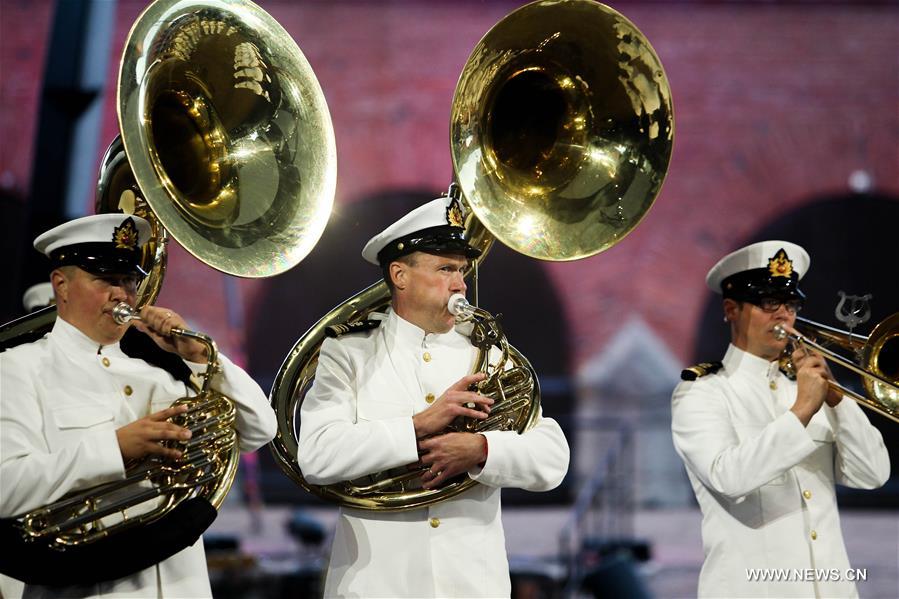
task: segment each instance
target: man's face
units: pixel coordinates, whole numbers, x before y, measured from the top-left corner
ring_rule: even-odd
[[[754,355],[770,360],[777,359],[787,344],[787,339],[778,340],[774,333],[774,326],[782,323],[793,327],[796,317],[796,308],[785,303],[767,298],[763,301],[767,309],[748,302],[740,302],[730,299],[724,299],[724,305],[725,315],[732,324],[732,340],[735,346]]]
[[[399,315],[429,332],[444,333],[448,331],[454,326],[455,318],[447,309],[448,298],[457,293],[465,294],[467,288],[463,277],[469,265],[468,259],[462,255],[437,255],[419,252],[410,255],[409,263],[393,263],[402,265],[402,272],[397,274],[397,309]]]
[[[112,319],[112,310],[119,302],[125,302],[134,307],[139,279],[136,275],[114,274],[93,274],[76,267],[66,267],[54,271],[51,276],[56,293],[59,315],[97,343],[105,345],[119,341],[130,325],[119,325]]]

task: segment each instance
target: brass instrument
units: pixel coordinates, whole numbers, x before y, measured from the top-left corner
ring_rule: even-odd
[[[278,275],[299,263],[317,243],[329,219],[336,186],[336,148],[333,128],[324,95],[311,67],[289,34],[265,11],[248,0],[158,0],[147,7],[132,26],[120,64],[117,111],[121,135],[111,143],[102,161],[95,202],[95,212],[122,212],[141,216],[150,221],[154,236],[144,248],[143,270],[151,272],[139,289],[137,306],[153,303],[160,290],[166,262],[166,246],[169,234],[197,259],[227,274],[254,278]],[[12,346],[21,338],[51,329],[56,309],[49,308],[0,326],[0,349]]]
[[[638,224],[656,198],[666,174],[673,144],[673,114],[670,89],[661,64],[647,39],[630,21],[609,7],[590,0],[536,1],[512,12],[493,27],[477,45],[463,69],[454,95],[450,134],[454,171],[467,211],[465,230],[471,244],[484,252],[472,264],[473,277],[495,238],[517,251],[544,260],[574,260],[602,252],[617,243]],[[412,474],[374,473],[365,486],[356,481],[323,486],[308,484],[297,462],[300,409],[314,378],[320,348],[329,326],[360,321],[390,305],[390,295],[382,280],[335,307],[299,339],[283,363],[272,388],[271,400],[279,420],[279,432],[271,446],[276,460],[285,473],[307,491],[340,505],[373,510],[404,510],[428,505],[464,491],[474,481],[449,480],[440,488],[424,491],[410,482],[422,473],[411,465]],[[478,388],[498,401],[504,395],[529,398],[507,414],[504,426],[522,433],[539,413],[540,395],[536,377],[525,358],[510,346],[498,329],[490,346],[471,340],[479,348],[478,367],[499,373],[505,369],[488,363],[491,349],[507,347],[515,381],[499,376]],[[490,331],[495,320],[485,311],[475,308],[482,329]],[[524,382],[522,373],[530,373],[531,383]],[[512,393],[507,386],[521,387]]]
[[[490,413],[486,419],[459,418],[450,425],[446,432],[483,432],[499,430],[513,430],[520,433],[534,425],[539,414],[539,391],[536,373],[526,358],[508,342],[497,320],[488,311],[470,305],[462,295],[456,294],[449,299],[449,308],[459,324],[467,323],[471,326],[470,341],[480,350],[473,370],[488,375],[478,386],[479,393],[496,398]],[[465,491],[476,483],[467,477],[458,477],[443,484],[440,488],[428,490],[421,488],[417,481],[427,469],[412,466],[398,468],[352,481],[323,486],[310,484],[303,477],[298,467],[285,469],[289,476],[310,493],[345,506],[371,510],[398,511],[418,508],[453,497]],[[314,369],[306,374],[314,375]],[[279,426],[283,423],[279,415]]]
[[[121,61],[118,85],[118,115],[121,134],[106,151],[97,188],[96,211],[141,215],[151,222],[153,237],[145,247],[142,267],[150,273],[138,290],[138,308],[120,304],[114,316],[121,325],[134,317],[139,308],[156,300],[165,270],[166,244],[169,233],[194,256],[217,270],[243,277],[270,277],[295,266],[316,244],[328,220],[336,187],[336,153],[333,129],[324,96],[309,64],[289,34],[267,13],[248,0],[158,0],[149,5],[132,26]],[[191,407],[174,421],[194,432],[179,461],[146,460],[128,465],[126,479],[75,494],[18,518],[18,526],[30,542],[26,548],[66,549],[66,555],[80,554],[87,564],[96,559],[96,541],[158,521],[194,498],[203,498],[217,509],[232,484],[239,460],[233,402],[209,387],[217,367],[215,342],[201,333],[178,329],[173,334],[195,338],[206,345],[209,359],[200,394],[177,401]],[[15,577],[37,584],[81,584],[87,581],[77,567],[70,567],[71,579],[50,571]],[[118,567],[116,578],[156,563],[184,547],[177,547],[152,559],[137,555],[140,565]],[[3,329],[3,344],[10,347],[28,328],[24,318]],[[55,318],[55,309],[46,309],[30,323],[49,328]],[[98,581],[111,577],[97,570]]]
[[[182,501],[194,497],[205,497],[217,510],[232,485],[237,469],[239,453],[235,428],[236,410],[230,399],[211,388],[211,379],[219,370],[216,344],[209,336],[189,330],[172,328],[172,335],[192,338],[204,344],[207,350],[207,365],[199,395],[181,398],[171,405],[189,405],[188,411],[171,421],[192,431],[191,439],[182,443],[167,441],[163,445],[183,451],[179,460],[163,460],[156,457],[128,465],[125,478],[75,493],[55,503],[32,511],[21,517],[21,529],[30,540],[45,541],[57,548],[95,541],[129,528],[163,517]],[[113,318],[119,324],[140,319],[135,309],[124,302],[114,307]],[[131,514],[117,522],[105,524],[102,519],[148,503],[158,503],[140,514]],[[164,495],[165,501],[157,502]]]
[[[478,392],[496,399],[487,418],[483,420],[460,418],[450,424],[449,430],[461,432],[483,432],[497,430],[514,430],[519,433],[530,428],[535,423],[539,410],[539,392],[537,375],[527,359],[509,344],[497,319],[484,309],[471,305],[462,294],[453,294],[448,301],[448,311],[455,316],[457,325],[467,323],[471,324],[471,330],[468,334],[471,343],[481,351],[473,371],[487,374],[486,378],[478,384]],[[500,354],[494,358],[489,355],[494,347]],[[508,362],[512,367],[506,368]]]
[[[861,394],[835,381],[829,381],[830,386],[838,392],[853,399],[865,407],[899,423],[899,313],[895,313],[879,323],[867,337],[853,334],[802,318],[796,318],[795,330],[800,334],[791,334],[781,325],[775,325],[775,336],[779,339],[788,339],[793,345],[810,347],[832,363],[844,367],[861,376],[866,395]],[[791,349],[789,344],[785,350],[782,365],[788,373],[795,373],[795,367],[789,357]],[[853,354],[852,360],[826,346],[834,345]],[[823,340],[818,342],[815,338]]]

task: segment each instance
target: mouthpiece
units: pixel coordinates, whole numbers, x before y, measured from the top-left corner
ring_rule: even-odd
[[[452,315],[456,316],[457,320],[462,321],[466,320],[472,317],[474,313],[474,308],[467,300],[464,295],[458,293],[451,296],[448,302],[448,310]]]
[[[782,340],[788,337],[788,333],[785,328],[781,324],[776,324],[773,329],[774,335],[777,340]]]
[[[140,317],[137,315],[137,311],[128,304],[124,302],[121,302],[115,306],[112,311],[112,317],[115,322],[120,325],[124,325],[132,320],[140,320]]]

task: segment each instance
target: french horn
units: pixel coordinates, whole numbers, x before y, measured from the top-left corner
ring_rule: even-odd
[[[225,273],[243,277],[270,277],[294,267],[316,244],[328,220],[336,187],[336,153],[333,129],[324,96],[308,62],[289,34],[266,12],[248,0],[158,0],[149,5],[132,26],[121,59],[117,92],[120,135],[105,154],[97,187],[96,211],[140,215],[151,222],[153,237],[144,247],[143,268],[150,273],[138,290],[138,308],[155,301],[165,270],[167,241],[169,234],[199,260]],[[185,547],[183,537],[167,547],[157,539],[178,538],[181,526],[195,532],[190,545],[209,524],[233,482],[239,460],[233,402],[208,387],[216,370],[214,341],[199,332],[179,330],[174,333],[195,338],[206,345],[210,361],[199,394],[176,401],[190,406],[186,414],[173,420],[195,432],[180,461],[169,463],[152,458],[128,465],[125,480],[80,492],[13,520],[24,541],[19,552],[3,551],[25,568],[13,571],[4,559],[2,571],[31,584],[82,584],[121,577],[159,562]],[[46,309],[29,319],[2,328],[6,346],[40,326],[51,327],[56,309]],[[115,315],[120,324],[136,317],[136,310],[122,304]],[[126,543],[152,549],[125,551]],[[5,547],[13,541],[4,530]]]
[[[673,143],[673,113],[670,89],[662,65],[647,39],[628,19],[609,7],[590,0],[535,1],[511,13],[494,26],[476,46],[461,73],[452,104],[450,139],[456,184],[469,208],[465,224],[468,241],[483,252],[472,264],[473,276],[495,238],[524,255],[545,260],[577,260],[613,247],[639,223],[658,195],[667,171]],[[447,499],[478,483],[467,478],[450,480],[439,488],[426,491],[411,483],[408,473],[374,473],[364,481],[351,481],[330,485],[308,484],[297,462],[301,405],[314,379],[319,350],[329,327],[360,321],[390,305],[390,295],[382,280],[335,307],[299,339],[282,364],[272,388],[271,401],[278,417],[279,431],[271,446],[276,461],[288,476],[306,490],[326,500],[354,508],[389,511],[412,509]],[[493,348],[509,346],[509,367],[531,376],[525,401],[507,414],[505,428],[522,432],[534,421],[526,415],[539,412],[540,388],[527,359],[508,344],[501,331],[494,344],[477,345],[479,368],[497,370],[484,364]],[[497,399],[508,392],[503,382],[491,381],[491,389],[480,389]],[[487,329],[495,319],[484,310],[476,308]]]

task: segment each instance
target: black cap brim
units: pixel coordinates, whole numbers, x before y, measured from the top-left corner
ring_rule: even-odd
[[[727,299],[732,299],[740,301],[754,301],[767,297],[778,299],[805,299],[805,294],[798,288],[798,277],[794,274],[790,276],[772,276],[767,268],[746,270],[735,274],[721,282],[722,296]]]
[[[468,243],[464,236],[464,231],[461,227],[447,226],[439,226],[422,230],[392,241],[379,252],[377,257],[380,264],[385,265],[401,257],[417,251],[443,255],[451,254],[456,255],[462,255],[469,259],[478,258],[482,252]]]
[[[142,255],[140,250],[116,249],[111,249],[109,243],[99,242],[97,243],[88,243],[66,246],[53,252],[50,257],[52,267],[57,268],[63,266],[73,265],[93,274],[119,274],[141,276],[148,275],[140,266]]]

